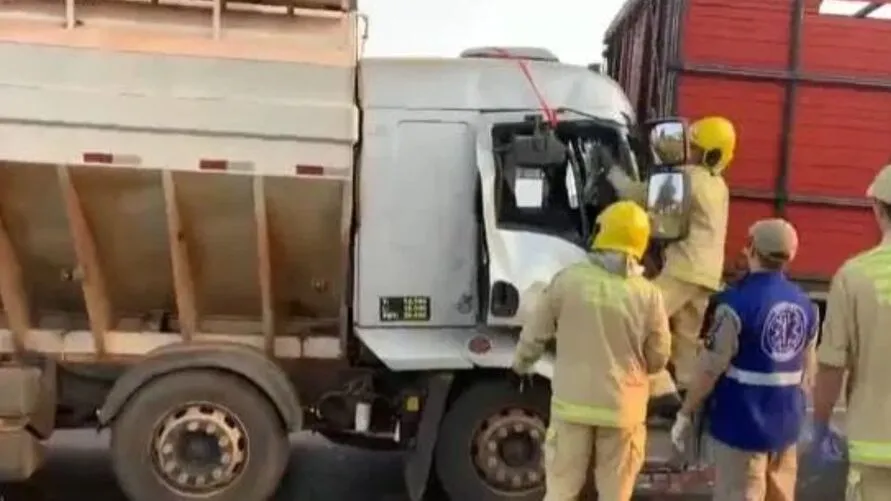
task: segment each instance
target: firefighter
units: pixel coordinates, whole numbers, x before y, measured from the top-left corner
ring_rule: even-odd
[[[690,128],[690,164],[684,168],[689,175],[691,205],[689,233],[685,239],[669,244],[664,251],[664,267],[654,281],[662,292],[667,312],[670,318],[673,336],[671,361],[677,386],[682,390],[688,387],[694,371],[700,346],[699,336],[710,296],[721,287],[724,259],[724,250],[728,219],[729,193],[722,174],[733,159],[736,142],[736,133],[733,125],[727,118],[712,116],[694,122]],[[662,371],[651,379],[653,402],[657,409],[676,410],[679,401],[674,381],[668,371]],[[632,181],[618,166],[609,171],[609,180],[621,197],[633,199],[644,205],[646,198],[646,184]]]
[[[878,246],[847,261],[833,277],[829,293],[821,343],[818,352],[819,368],[814,398],[814,409],[816,452],[818,456],[835,456],[844,445],[839,436],[829,425],[833,409],[842,389],[844,377],[847,370],[847,454],[851,465],[849,475],[849,498],[864,501],[885,501],[891,499],[891,408],[891,366],[888,361],[891,356],[891,337],[888,330],[891,325],[891,274],[891,164],[880,171],[867,191],[876,220],[883,236]]]
[[[792,501],[795,497],[797,466],[796,444],[806,418],[806,402],[812,386],[816,361],[815,347],[819,322],[817,310],[803,290],[785,277],[784,269],[797,253],[798,241],[795,229],[783,219],[767,219],[755,223],[750,229],[746,250],[749,272],[741,281],[717,295],[715,312],[708,330],[706,348],[699,357],[699,366],[671,432],[672,441],[681,452],[686,448],[693,416],[708,398],[703,410],[709,433],[713,439],[716,477],[713,498],[717,501]]]
[[[643,464],[646,435],[646,412],[649,395],[648,376],[664,368],[669,358],[671,337],[661,295],[658,289],[642,275],[643,269],[638,263],[648,245],[650,225],[647,213],[632,201],[619,201],[606,208],[596,220],[599,227],[589,259],[560,271],[541,294],[525,323],[514,358],[513,371],[520,375],[527,374],[544,351],[547,343],[555,339],[558,346],[552,382],[553,394],[549,427],[545,441],[546,501],[572,501],[578,499],[592,465],[596,487],[601,500],[626,501],[631,498],[635,480]]]

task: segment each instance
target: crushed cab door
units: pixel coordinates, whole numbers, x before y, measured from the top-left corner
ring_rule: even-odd
[[[484,298],[487,310],[486,315],[488,325],[517,325],[521,324],[524,309],[542,288],[547,285],[556,273],[567,266],[586,258],[585,248],[559,234],[564,229],[571,231],[571,222],[563,222],[559,216],[550,220],[541,210],[545,189],[549,183],[567,181],[549,179],[548,171],[516,163],[496,151],[493,133],[496,127],[503,129],[496,113],[477,129],[477,165],[481,181],[482,215],[485,236],[486,262],[488,277],[488,295]]]

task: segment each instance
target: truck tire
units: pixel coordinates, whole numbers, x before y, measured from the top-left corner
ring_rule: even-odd
[[[440,485],[451,501],[539,501],[544,491],[542,448],[549,411],[549,391],[545,382],[534,386],[521,393],[506,381],[491,380],[475,383],[458,396],[444,415],[437,440],[435,452],[435,466]]]
[[[120,487],[131,501],[182,501],[200,498],[204,501],[265,501],[273,495],[280,481],[289,458],[289,442],[280,417],[269,400],[251,383],[231,373],[209,370],[190,370],[171,373],[151,381],[133,395],[113,424],[111,446],[112,465]]]

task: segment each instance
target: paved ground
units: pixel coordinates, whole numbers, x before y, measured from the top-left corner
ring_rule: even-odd
[[[398,454],[362,451],[335,446],[318,436],[302,434],[295,437],[291,464],[277,500],[286,501],[406,501],[407,497],[402,493],[401,458]],[[106,455],[107,437],[87,431],[57,433],[47,467],[34,479],[25,486],[0,486],[1,501],[127,501],[115,484]]]
[[[291,464],[276,501],[408,501],[402,489],[402,462],[399,453],[371,452],[336,446],[317,436],[302,434],[294,438]],[[58,433],[54,439],[47,467],[28,484],[15,486],[0,486],[0,501],[80,501],[87,499],[94,501],[127,501],[115,486],[106,455],[107,438],[88,431]],[[804,466],[801,477],[807,486],[798,497],[811,501],[837,501],[841,499],[842,471],[811,472]],[[704,498],[695,499],[672,497],[673,501],[699,501]],[[664,501],[668,498],[639,500],[642,501]]]
[[[276,501],[408,501],[402,487],[402,466],[401,455],[397,453],[363,451],[334,445],[315,435],[301,434],[294,437],[291,464]],[[15,486],[0,486],[0,501],[81,501],[88,498],[94,501],[127,501],[116,487],[106,453],[108,443],[107,436],[88,431],[56,433],[46,468],[28,484]]]

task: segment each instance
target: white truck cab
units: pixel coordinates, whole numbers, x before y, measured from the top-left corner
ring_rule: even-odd
[[[436,368],[466,363],[466,341],[476,336],[480,327],[515,327],[521,324],[521,297],[536,286],[547,283],[561,268],[585,258],[596,213],[611,201],[603,175],[610,166],[596,163],[604,150],[636,177],[637,167],[627,138],[633,119],[627,99],[612,80],[584,69],[553,62],[524,61],[534,79],[530,83],[515,59],[469,58],[404,60],[366,59],[360,65],[360,100],[363,110],[363,141],[359,159],[360,174],[355,307],[356,332],[365,344],[391,368]],[[539,99],[557,111],[558,123],[550,134]],[[393,309],[397,303],[418,305],[425,313],[420,319]],[[459,350],[444,349],[449,340],[458,340]]]

